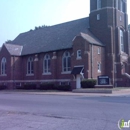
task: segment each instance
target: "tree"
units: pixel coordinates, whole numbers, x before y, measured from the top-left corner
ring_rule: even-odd
[[[44,25],[40,26],[37,27],[36,25],[34,30],[36,30],[48,27],[50,26]]]
[[[8,41],[5,41],[5,43],[9,43],[13,41],[10,40],[6,40]]]

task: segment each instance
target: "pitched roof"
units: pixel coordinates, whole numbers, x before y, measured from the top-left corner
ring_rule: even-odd
[[[4,44],[6,48],[10,54],[10,55],[19,56],[20,56],[23,48],[23,46],[17,45],[8,44]]]
[[[81,36],[87,41],[91,44],[97,45],[100,46],[104,46],[104,44],[95,37],[90,31],[86,30],[86,32],[84,33],[81,32],[80,35]]]
[[[88,29],[89,27],[89,17],[85,17],[87,18],[84,18],[68,22],[52,26],[41,28],[36,30],[23,33],[22,33],[14,39],[11,43],[6,43],[9,44],[10,44],[10,47],[8,46],[9,49],[12,54],[17,52],[13,49],[11,50],[11,44],[14,45],[19,45],[19,47],[23,47],[22,52],[18,53],[22,55],[34,54],[44,52],[55,51],[64,49],[68,49],[72,48],[72,41],[74,38],[76,36],[80,34],[82,37],[92,44],[103,45],[97,38],[92,35]],[[20,51],[20,48],[19,49]]]
[[[13,40],[11,44],[20,45],[24,46],[23,47],[22,55],[24,55],[36,53],[52,51],[64,49],[72,48],[72,41],[75,36],[81,32],[85,30],[89,27],[89,18],[87,17],[88,18],[84,18],[68,22],[52,26],[42,28],[37,30],[26,32],[21,34]]]
[[[81,74],[82,70],[83,72],[84,67],[82,66],[78,66],[80,67],[74,67],[72,71],[71,70],[71,74],[75,75],[80,74]]]

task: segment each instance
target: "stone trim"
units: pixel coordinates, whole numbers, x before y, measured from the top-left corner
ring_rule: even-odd
[[[14,80],[16,81],[12,80],[4,80],[2,81],[1,79],[0,83],[6,83],[4,82],[9,83],[15,83],[13,82],[17,83],[22,82],[20,83],[29,82],[69,82],[73,80],[67,79],[49,79],[47,80]]]

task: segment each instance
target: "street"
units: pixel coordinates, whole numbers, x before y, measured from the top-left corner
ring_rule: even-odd
[[[130,120],[130,96],[115,96],[110,97],[106,96],[71,96],[63,95],[65,96],[59,95],[42,95],[28,94],[24,93],[24,94],[15,92],[17,93],[0,93],[0,130],[119,130],[118,125],[117,125],[119,120],[123,119],[126,121]]]

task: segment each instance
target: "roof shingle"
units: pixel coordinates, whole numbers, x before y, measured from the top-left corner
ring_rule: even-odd
[[[88,35],[89,22],[89,18],[87,17],[85,18],[84,18],[68,22],[52,26],[46,27],[32,31],[22,33],[18,36],[10,43],[8,45],[10,44],[22,46],[23,47],[21,55],[35,54],[36,53],[46,52],[59,50],[72,48],[72,42],[73,38],[81,33],[81,34],[85,39],[89,41],[89,42],[94,41],[95,44],[100,44],[100,42],[94,38],[91,37],[93,37],[91,33],[91,35]],[[9,49],[11,53],[17,52],[16,51]],[[87,35],[86,33],[87,30]],[[8,47],[9,48],[12,46]]]
[[[4,44],[6,48],[10,54],[10,55],[19,56],[20,56],[22,52],[23,46],[19,45],[5,44]]]
[[[86,33],[82,33],[82,31],[80,34],[83,38],[91,44],[99,45],[100,46],[104,46],[104,44],[100,43],[102,42],[98,40],[91,32],[87,30]]]

